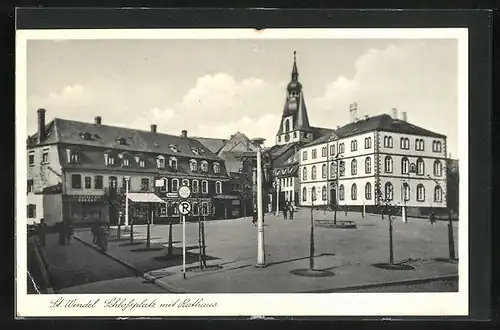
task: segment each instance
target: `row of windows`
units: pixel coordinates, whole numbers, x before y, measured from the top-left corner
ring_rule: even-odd
[[[174,178],[170,180],[170,187],[168,184],[168,179],[163,178],[163,184],[158,190],[165,192],[177,192],[179,187],[179,179]],[[73,174],[71,177],[71,187],[74,189],[82,189],[82,176],[79,174]],[[199,181],[194,179],[191,181],[188,179],[182,179],[182,185],[191,186],[193,193],[199,192]],[[149,178],[141,178],[140,191],[149,191],[151,186]],[[103,177],[97,174],[94,178],[94,189],[103,189]],[[118,184],[118,177],[110,176],[108,180],[108,184],[110,188],[117,188]],[[86,176],[84,179],[84,189],[92,189],[92,177]],[[201,183],[201,193],[208,194],[208,181],[204,179]],[[216,194],[222,194],[222,183],[218,180],[215,184]],[[124,177],[122,180],[122,187],[127,189],[127,182],[128,185],[129,190],[132,178],[127,181]],[[28,180],[28,192],[33,191],[33,180]]]
[[[201,209],[198,202],[193,202],[192,204],[192,208],[191,215],[197,216],[200,215],[205,216],[209,215],[209,206],[208,202],[202,202],[201,205]],[[165,216],[169,215],[178,216],[179,214],[178,208],[178,204],[175,202],[167,202],[167,206],[161,206],[160,210],[160,214],[161,216]]]
[[[118,162],[117,157],[120,161],[120,165],[123,167],[131,167],[131,158],[130,154],[124,152],[117,155],[114,155],[108,152],[104,154],[106,166],[114,166]],[[68,150],[69,154],[69,159],[70,163],[78,163],[80,158],[79,152],[75,150]],[[157,167],[161,169],[166,167],[166,160],[164,156],[160,155],[156,157],[156,161]],[[140,154],[135,156],[135,160],[141,169],[146,167],[146,161],[144,157]],[[169,157],[168,162],[169,167],[173,169],[178,169],[178,161],[176,157]],[[189,162],[190,170],[194,172],[194,171],[198,171],[198,161],[192,158]],[[208,166],[209,168],[208,161],[202,160],[199,167],[202,172],[208,172]],[[217,162],[213,162],[213,173],[219,174],[221,169],[220,168],[220,164]],[[30,166],[31,164],[31,158],[30,161]]]
[[[287,177],[289,178],[284,178],[280,179],[280,183],[281,187],[292,187],[293,183],[293,178],[291,177]]]
[[[394,189],[392,183],[386,183],[385,188],[385,199],[388,201],[392,201],[394,196]],[[441,187],[438,184],[434,189],[434,202],[443,202],[443,192]],[[420,183],[417,187],[417,201],[425,201],[425,187]],[[406,201],[410,201],[410,186],[404,182],[402,192],[402,198]],[[365,200],[372,200],[372,186],[370,182],[365,184]],[[354,182],[351,186],[351,200],[357,200],[358,194],[357,190],[357,186]],[[339,185],[339,193],[338,197],[341,201],[345,200],[345,190],[344,185]],[[316,187],[311,187],[311,200],[316,202],[317,196]],[[323,186],[321,190],[321,195],[323,201],[327,200],[327,191],[326,186]],[[302,197],[303,201],[307,201],[307,189],[305,186],[302,191]]]
[[[415,172],[420,175],[424,175],[424,163],[423,159],[419,158],[416,164],[416,168],[412,168],[408,158],[403,157],[401,161],[401,174],[408,174],[411,172]],[[392,157],[386,156],[384,164],[385,165],[384,169],[386,173],[393,173],[393,162]],[[434,175],[441,178],[443,169],[442,164],[439,160],[435,160],[434,165]],[[365,174],[371,174],[372,170],[372,159],[368,156],[365,160]],[[351,162],[351,175],[357,175],[357,160],[353,159]],[[345,176],[345,161],[339,161],[339,176]],[[316,167],[314,164],[311,169],[311,180],[316,180],[317,175],[316,172]],[[322,174],[321,178],[327,178],[327,164],[322,164]],[[304,181],[308,179],[308,172],[306,167],[303,167],[302,173],[302,177]],[[331,177],[333,178],[336,172],[335,163],[331,163],[330,166]]]
[[[400,140],[400,148],[404,150],[409,150],[410,148],[410,142],[409,138],[401,137]],[[425,144],[423,139],[419,138],[418,138],[416,139],[415,140],[415,150],[418,151],[424,151],[425,149]],[[435,152],[442,152],[442,145],[441,141],[434,140],[432,143],[432,151]],[[393,148],[393,138],[389,136],[385,136],[384,139],[384,147],[389,148]]]
[[[400,148],[406,150],[410,150],[410,143],[409,138],[402,137],[400,140]],[[424,151],[424,140],[416,138],[415,141],[415,150],[420,151]],[[432,146],[433,152],[442,152],[442,142],[434,140]],[[384,147],[389,148],[393,148],[393,138],[389,136],[384,136]],[[372,148],[372,141],[371,137],[366,137],[364,140],[364,146],[366,150]],[[358,151],[358,144],[357,140],[352,140],[350,144],[351,151]],[[338,150],[339,154],[344,153],[345,148],[343,143],[339,143]],[[317,159],[317,153],[316,149],[311,149],[311,159]],[[335,146],[334,144],[330,146],[330,154],[335,156]],[[327,147],[322,147],[322,157],[327,157]],[[307,151],[303,151],[303,160],[308,160],[308,155]]]

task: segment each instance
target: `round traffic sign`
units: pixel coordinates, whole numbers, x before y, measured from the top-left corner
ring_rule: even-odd
[[[191,193],[191,189],[187,186],[181,186],[178,191],[179,197],[186,199],[190,197]]]
[[[183,201],[178,204],[178,209],[179,211],[182,215],[186,215],[190,213],[191,211],[191,203],[190,203],[186,201]]]

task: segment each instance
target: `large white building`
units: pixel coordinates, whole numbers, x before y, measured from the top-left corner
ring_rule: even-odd
[[[419,127],[408,122],[405,113],[399,119],[394,108],[392,115],[385,114],[358,119],[356,115],[357,105],[351,104],[351,123],[337,129],[330,135],[319,138],[300,149],[300,155],[298,177],[300,181],[300,206],[315,206],[336,204],[355,209],[364,205],[372,207],[388,201],[392,204],[421,208],[446,208],[446,136]]]

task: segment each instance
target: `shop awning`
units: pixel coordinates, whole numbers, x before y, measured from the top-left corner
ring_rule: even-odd
[[[217,195],[212,198],[217,199],[223,199],[230,200],[239,199],[239,197],[238,196],[228,195]]]
[[[165,203],[165,201],[164,201],[155,194],[153,193],[128,193],[128,199],[133,202],[150,203]]]

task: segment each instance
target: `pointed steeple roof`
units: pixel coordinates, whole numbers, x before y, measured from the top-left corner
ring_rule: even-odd
[[[296,51],[294,51],[294,61],[292,71],[291,78],[292,76],[292,81],[298,81],[298,71],[296,61]]]

